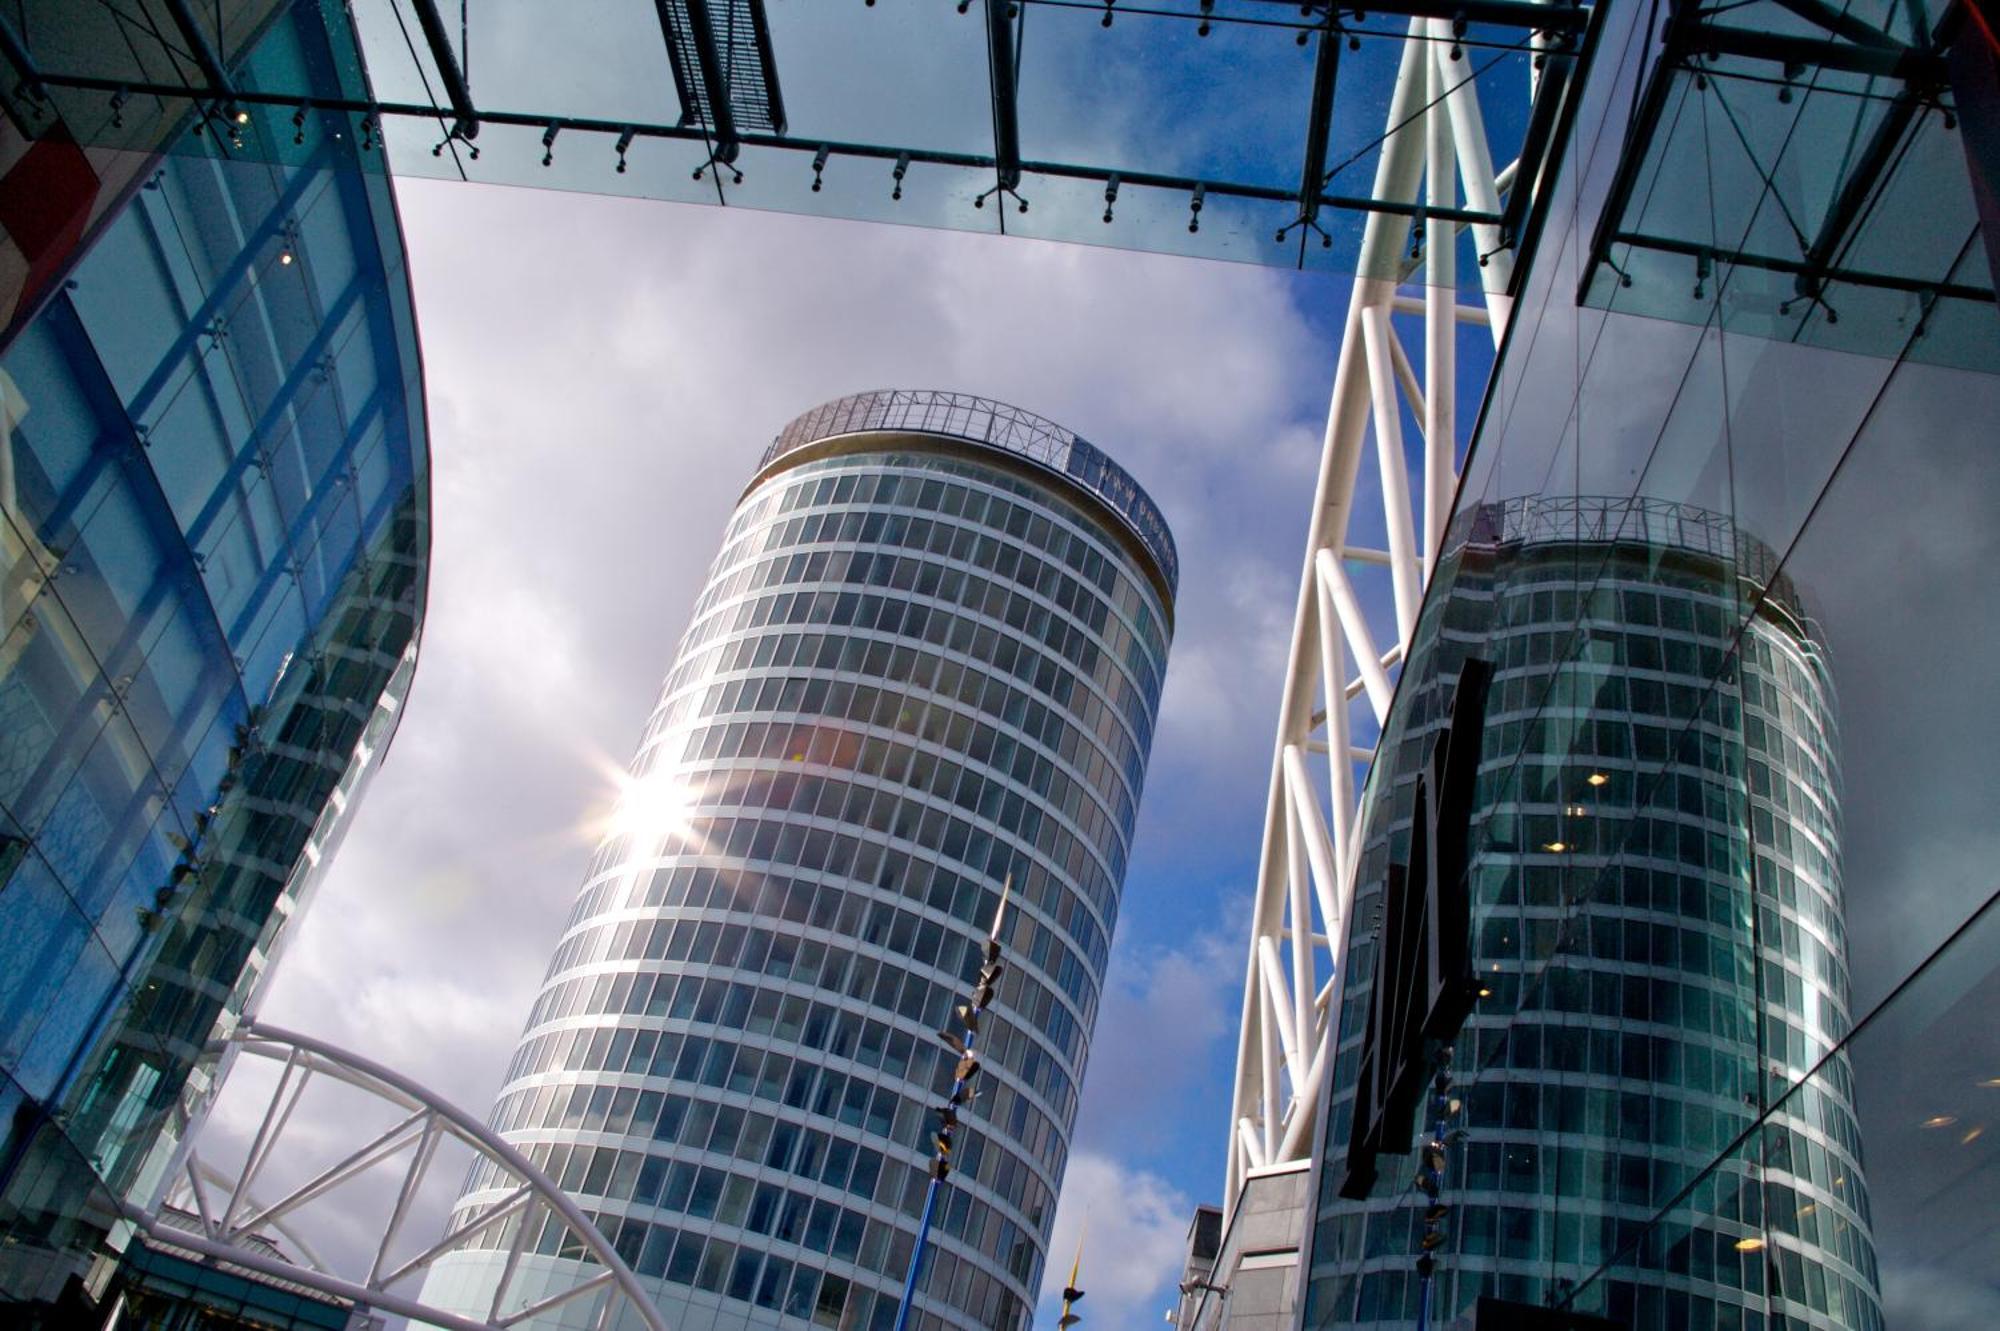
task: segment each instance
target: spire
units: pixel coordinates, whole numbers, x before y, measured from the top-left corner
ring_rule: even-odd
[[[1073,1312],[1073,1304],[1084,1297],[1085,1291],[1078,1286],[1084,1239],[1087,1229],[1087,1215],[1079,1232],[1078,1242],[1068,1283],[1062,1292],[1063,1307],[1057,1326],[1064,1331],[1080,1323],[1081,1317]]]
[[[989,936],[989,942],[998,945],[1001,935],[1001,930],[1011,889],[1011,872],[1005,878]]]

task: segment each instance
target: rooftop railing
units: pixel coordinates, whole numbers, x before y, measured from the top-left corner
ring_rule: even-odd
[[[1161,511],[1132,476],[1096,446],[1050,419],[977,395],[931,390],[874,390],[834,399],[799,416],[785,427],[766,450],[759,464],[760,472],[785,455],[819,441],[857,432],[885,431],[930,434],[996,448],[1057,473],[1100,500],[1122,519],[1160,568],[1171,598],[1178,590],[1178,553]]]
[[[1728,515],[1687,503],[1642,496],[1550,496],[1520,496],[1477,505],[1458,515],[1446,543],[1448,548],[1470,545],[1626,544],[1704,556],[1732,570],[1738,579],[1765,594],[1796,616],[1805,614],[1798,588],[1784,572],[1779,556],[1762,539],[1740,530]]]

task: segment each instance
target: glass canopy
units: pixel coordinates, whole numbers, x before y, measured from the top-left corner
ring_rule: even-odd
[[[1696,323],[1719,288],[1732,332],[1976,369],[2000,362],[1993,287],[1955,121],[1948,55],[1958,12],[1941,0],[1686,0],[1661,6],[1613,50],[1597,50],[1605,7],[1558,0],[1386,0],[1361,6],[1294,0],[597,0],[585,7],[503,0],[17,0],[0,10],[0,61],[19,76],[0,96],[16,125],[98,146],[303,160],[326,136],[353,137],[385,171],[1001,233],[1329,272],[1356,273],[1370,216],[1415,219],[1423,204],[1377,180],[1398,71],[1410,37],[1446,44],[1471,84],[1500,189],[1497,204],[1431,209],[1531,246],[1547,199],[1529,196],[1580,114],[1573,96],[1595,62],[1638,75],[1632,104],[1583,114],[1626,130],[1615,152],[1594,157],[1588,184],[1606,197],[1576,294],[1589,305]],[[331,98],[279,61],[243,59],[273,19],[294,7],[353,15],[365,55]],[[1421,269],[1390,246],[1373,246],[1374,277],[1402,281]],[[1454,280],[1478,284],[1469,225]]]
[[[1416,15],[1451,20],[1458,66],[1479,85],[1493,161],[1515,161],[1528,134],[1534,52],[1581,42],[1590,9],[1522,0],[1398,0],[1357,9],[1271,0],[813,0],[593,0],[587,11],[508,0],[351,0],[368,67],[345,101],[308,100],[302,79],[232,67],[230,56],[285,4],[340,6],[341,1],[29,0],[0,40],[79,140],[282,157],[324,133],[357,134],[394,172],[996,232],[1305,269],[1351,272],[1370,211],[1415,212],[1409,203],[1376,199],[1376,165],[1403,44]],[[75,39],[88,26],[116,28],[116,41]],[[1466,222],[1503,220],[1469,207],[1453,211]]]
[[[1650,36],[1652,59],[1582,277],[1580,296],[1596,307],[1702,324],[1717,316],[1710,298],[1721,291],[1720,323],[1731,333],[1965,369],[2000,371],[1994,288],[1957,118],[1948,59],[1959,15],[1940,0],[1751,0],[1748,4],[1683,5]]]

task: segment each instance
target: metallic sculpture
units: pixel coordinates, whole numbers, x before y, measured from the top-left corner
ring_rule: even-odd
[[[164,1205],[127,1214],[131,1224],[180,1248],[377,1310],[454,1331],[497,1331],[582,1299],[590,1325],[601,1329],[635,1324],[647,1331],[668,1331],[626,1264],[587,1215],[551,1179],[489,1129],[405,1076],[323,1041],[250,1020],[228,1037],[224,1057],[265,1059],[282,1066],[245,1158],[236,1169],[221,1169],[188,1150],[172,1195],[184,1196],[201,1223],[197,1234],[163,1221]],[[444,1311],[397,1289],[427,1271],[437,1259],[497,1231],[503,1239],[509,1276],[537,1243],[579,1253],[584,1279],[519,1307],[505,1278],[500,1282],[484,1320]],[[389,1107],[399,1115],[387,1130],[373,1133],[356,1126],[354,1147],[304,1181],[268,1198],[252,1194],[267,1166],[291,1152],[300,1159],[308,1148],[291,1146],[284,1138],[300,1100],[315,1082],[341,1084]],[[402,1257],[397,1240],[441,1150],[455,1147],[514,1183],[501,1201],[460,1222],[415,1254]],[[290,1228],[309,1207],[326,1210],[347,1202],[343,1187],[366,1175],[398,1178],[392,1209],[382,1224],[380,1241],[363,1273],[337,1273]],[[269,1255],[268,1246],[247,1241],[265,1230],[276,1230],[298,1246],[308,1265],[296,1266]],[[326,1114],[320,1126],[341,1120]]]

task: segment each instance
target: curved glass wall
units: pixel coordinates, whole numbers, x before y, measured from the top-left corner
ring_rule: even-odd
[[[1481,999],[1453,1054],[1465,1078],[1444,1190],[1450,1207],[1432,1307],[1448,1318],[1482,1295],[1543,1304],[1597,1271],[1602,1309],[1622,1326],[1744,1327],[1783,1317],[1801,1326],[1876,1328],[1882,1324],[1850,1062],[1835,1050],[1852,1029],[1840,854],[1839,747],[1831,669],[1812,622],[1770,550],[1713,512],[1662,502],[1547,499],[1478,506],[1453,527],[1451,601],[1427,618],[1421,640],[1431,671],[1397,746],[1421,754],[1442,728],[1461,660],[1482,657],[1494,666],[1473,819],[1474,958]],[[1351,1084],[1332,1109],[1310,1288],[1309,1325],[1408,1325],[1417,1314],[1418,1196],[1389,1183],[1365,1204],[1333,1196],[1352,1114]],[[1356,918],[1378,909],[1388,864],[1408,841],[1416,764],[1373,801]],[[1342,1026],[1341,1067],[1358,1060],[1376,940],[1356,931]],[[1575,631],[1588,645],[1565,661],[1555,643]],[[1817,1084],[1789,1097],[1785,1086],[1808,1068]],[[1676,1217],[1648,1229],[1663,1202]],[[1747,621],[1737,607],[1761,596]]]
[[[741,500],[632,767],[620,828],[597,851],[491,1121],[592,1211],[677,1326],[884,1327],[893,1323],[928,1178],[933,1109],[949,1092],[955,1058],[935,1036],[969,988],[1003,883],[1012,877],[1004,979],[980,1027],[986,1074],[941,1204],[912,1326],[973,1330],[1024,1327],[1032,1310],[1096,1014],[1167,653],[1171,598],[1138,533],[1087,489],[996,444],[863,428],[777,454]],[[441,1262],[425,1293],[442,1307],[483,1308],[518,1233],[510,1220],[478,1251]],[[525,1236],[518,1299],[566,1259],[553,1232]],[[496,1202],[496,1182],[475,1172],[460,1207]]]
[[[1982,280],[1988,236],[1965,206],[1968,158],[1952,136],[1979,111],[1971,100],[1896,123],[1892,168],[1853,227],[1855,264],[1806,303],[1736,256],[1749,239],[1821,224],[1838,194],[1813,162],[1842,135],[1799,130],[1869,113],[1872,94],[1750,95],[1727,68],[1668,55],[1644,7],[1601,7],[1544,223],[1524,235],[1517,300],[1463,471],[1454,544],[1440,560],[1374,764],[1364,813],[1378,837],[1362,888],[1406,854],[1407,789],[1468,653],[1496,665],[1470,860],[1473,951],[1491,980],[1453,1060],[1464,1136],[1448,1143],[1436,1264],[1439,1322],[1483,1291],[1608,1318],[1631,1331],[1979,1327],[2000,1324],[2000,1215],[1990,1182],[2000,1158],[2000,895],[1993,876],[2000,713],[1986,687],[2000,622],[2000,472],[1990,440],[2000,412],[2000,306],[1871,280],[1861,260],[1884,254],[1937,282]],[[1304,1327],[1412,1321],[1423,1210],[1413,1157],[1384,1159],[1373,1197],[1359,1205],[1337,1197],[1362,1004],[1344,1004],[1307,1252]],[[1357,911],[1349,982],[1367,993],[1375,920]],[[1654,75],[1667,96],[1659,134],[1631,129]],[[1668,255],[1632,228],[1699,239],[1700,256]]]
[[[104,1267],[78,1286],[122,1200],[147,1201],[172,1147],[220,1074],[203,1052],[212,1033],[250,1001],[393,727],[414,659],[428,556],[427,452],[421,378],[402,247],[386,178],[363,170],[355,139],[313,122],[291,161],[245,160],[217,142],[214,154],[162,157],[137,179],[55,291],[0,356],[0,1133],[0,1320],[31,1325],[52,1306],[92,1294]],[[351,31],[298,6],[264,28],[244,60],[305,71],[331,89],[358,79]]]

